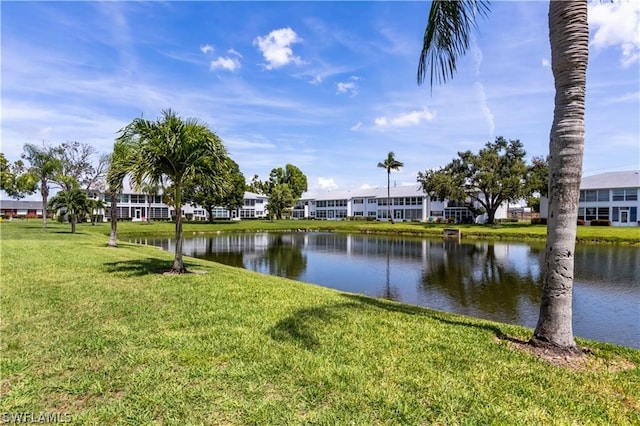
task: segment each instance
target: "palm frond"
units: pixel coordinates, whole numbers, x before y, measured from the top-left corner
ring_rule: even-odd
[[[417,76],[418,84],[423,84],[428,70],[430,77],[430,86],[433,87],[434,80],[439,83],[445,82],[452,77],[455,72],[458,58],[464,55],[469,47],[471,29],[477,27],[477,18],[486,16],[489,10],[489,1],[481,0],[433,0],[423,39],[423,46],[419,61]]]

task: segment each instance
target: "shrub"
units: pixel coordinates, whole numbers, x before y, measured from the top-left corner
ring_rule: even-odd
[[[585,221],[581,219],[578,219],[577,221],[577,225],[579,226],[583,226],[585,225]]]
[[[604,219],[601,219],[597,220],[592,220],[590,223],[591,226],[611,226],[611,222],[608,220]]]
[[[547,223],[547,218],[545,217],[532,217],[531,220],[531,224],[534,225],[546,225]]]

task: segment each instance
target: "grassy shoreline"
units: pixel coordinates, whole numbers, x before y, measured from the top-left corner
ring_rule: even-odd
[[[383,234],[435,238],[441,238],[444,228],[460,228],[463,239],[538,241],[546,241],[546,226],[521,223],[509,223],[490,226],[482,225],[455,225],[416,223],[401,223],[391,224],[383,222],[292,220],[269,221],[264,220],[249,220],[234,222],[222,222],[211,224],[200,222],[183,224],[185,235],[230,232],[296,231],[316,231]],[[582,244],[612,244],[640,246],[640,227],[600,227],[578,226],[576,242]],[[123,237],[154,235],[174,235],[175,231],[174,224],[167,222],[138,223],[132,222],[118,222],[118,234]],[[109,224],[98,224],[103,233],[109,233]]]
[[[69,413],[74,424],[469,424],[640,424],[640,351],[577,338],[579,344],[590,347],[589,369],[573,370],[556,367],[511,347],[504,335],[527,340],[532,330],[341,292],[186,257],[188,268],[201,272],[171,277],[158,272],[170,266],[172,255],[153,248],[123,243],[116,249],[106,248],[108,225],[80,225],[78,235],[70,235],[68,225],[54,224],[43,231],[38,221],[0,223],[1,286],[0,413]],[[139,228],[158,231],[173,224],[125,224],[122,235]],[[200,225],[188,225],[187,232],[201,232]]]

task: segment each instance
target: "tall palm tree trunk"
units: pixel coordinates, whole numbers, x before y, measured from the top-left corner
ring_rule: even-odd
[[[117,198],[119,194],[115,193],[112,193],[111,196],[110,214],[111,228],[110,239],[108,243],[108,247],[117,247]]]
[[[545,277],[539,318],[531,343],[550,345],[569,350],[576,349],[572,327],[572,298],[576,226],[584,142],[584,125],[586,74],[588,59],[587,0],[551,0],[549,10],[549,22],[552,63],[556,91],[554,117],[550,135],[550,150],[549,168],[551,172],[549,190],[549,208],[545,264]]]
[[[175,186],[175,196],[174,194],[176,213],[176,241],[175,256],[172,271],[178,273],[183,273],[187,271],[184,265],[182,253],[183,249],[182,211],[181,190],[180,185],[176,183]]]
[[[391,224],[393,224],[393,219],[391,215],[391,208],[390,189],[390,170],[388,170],[388,174],[387,197],[388,213],[389,219]]]
[[[42,206],[42,222],[43,228],[47,228],[47,219],[48,209],[47,211],[48,197],[49,189],[47,186],[47,181],[42,179],[41,184]]]

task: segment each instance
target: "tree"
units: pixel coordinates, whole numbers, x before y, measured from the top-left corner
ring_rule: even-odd
[[[145,195],[147,202],[146,223],[151,223],[151,205],[153,196],[157,195],[161,187],[157,184],[155,184],[148,182],[144,182],[141,187],[141,190]]]
[[[93,158],[97,153],[95,149],[90,145],[76,141],[72,142],[65,142],[58,146],[53,148],[53,153],[57,157],[61,164],[60,174],[53,179],[62,189],[68,189],[75,184],[72,182],[77,182],[81,188],[88,192],[92,190],[103,190],[105,185],[104,181],[109,163],[109,155],[100,155],[96,164],[94,165]],[[68,180],[69,176],[74,180]]]
[[[132,168],[135,161],[135,152],[132,145],[120,140],[115,140],[113,151],[109,158],[108,166],[106,176],[107,189],[110,197],[110,238],[108,244],[109,247],[117,247],[117,221],[118,217],[117,210],[117,202],[119,197],[123,190],[124,180]]]
[[[76,221],[90,211],[89,201],[85,192],[77,187],[71,187],[71,188],[59,191],[49,202],[52,209],[58,210],[62,213],[68,216],[71,227],[71,233],[76,233]]]
[[[507,141],[502,137],[497,137],[494,143],[487,142],[484,148],[477,154],[467,151],[458,153],[459,157],[439,170],[432,170],[418,174],[418,179],[424,191],[430,195],[440,198],[463,202],[470,198],[480,204],[487,214],[487,223],[494,224],[496,211],[503,203],[523,197],[526,193],[524,184],[527,176],[527,168],[524,158],[526,154],[520,141],[516,140]]]
[[[307,177],[299,168],[291,164],[287,164],[284,168],[275,168],[271,170],[269,180],[265,182],[261,182],[256,174],[248,186],[249,190],[269,196],[269,201],[267,205],[270,215],[274,216],[278,219],[281,219],[285,210],[293,207],[295,203],[299,200],[303,192],[308,189]],[[273,201],[272,202],[272,197],[276,197]]]
[[[391,211],[390,186],[390,174],[392,170],[397,171],[405,165],[401,162],[396,160],[395,155],[392,151],[390,151],[387,158],[382,162],[378,162],[377,167],[386,169],[388,177],[387,192],[387,202],[389,219],[392,224],[394,223]]]
[[[87,204],[88,208],[91,218],[91,222],[92,226],[95,226],[97,219],[98,211],[105,208],[105,204],[103,200],[99,199],[87,198]]]
[[[131,162],[129,170],[133,184],[139,188],[143,182],[158,184],[166,180],[170,181],[174,188],[173,197],[176,213],[176,247],[172,271],[176,273],[186,272],[182,256],[183,241],[182,224],[182,190],[184,183],[197,177],[206,181],[214,179],[225,165],[226,150],[221,140],[207,126],[192,118],[184,120],[171,110],[165,110],[157,121],[153,121],[137,118],[121,130],[118,140],[130,146],[131,151],[135,154],[135,161]]]
[[[295,199],[294,194],[288,183],[283,183],[277,185],[271,189],[266,207],[271,217],[274,217],[279,220],[283,218],[283,213],[295,203]]]
[[[12,164],[7,160],[3,153],[0,153],[0,190],[5,191],[11,198],[19,199],[34,193],[37,189],[38,182],[34,176],[26,171],[24,164],[21,160],[18,160]]]
[[[527,184],[527,193],[525,198],[528,206],[530,206],[534,211],[539,212],[540,210],[540,197],[548,197],[549,175],[548,160],[543,157],[533,157],[528,168],[526,186]]]
[[[539,319],[531,341],[532,344],[548,346],[569,353],[577,351],[572,328],[572,297],[576,225],[585,131],[584,124],[586,77],[588,58],[588,39],[587,0],[573,0],[557,1],[551,0],[549,4],[548,18],[552,68],[555,87],[555,104],[553,121],[550,133],[549,154],[550,181],[549,186],[549,214],[547,232],[545,277]],[[444,83],[455,71],[458,57],[464,54],[469,46],[469,35],[477,17],[485,15],[488,10],[488,1],[451,1],[435,0],[432,4],[424,36],[418,71],[418,82],[422,84],[429,64],[431,86],[435,77]]]
[[[31,144],[25,144],[23,150],[22,158],[29,162],[30,167],[27,172],[32,176],[33,180],[39,182],[42,199],[42,206],[43,212],[42,217],[44,229],[47,225],[47,209],[49,192],[50,190],[49,185],[62,172],[62,165],[60,161],[56,156],[56,150],[45,145],[41,148]]]

